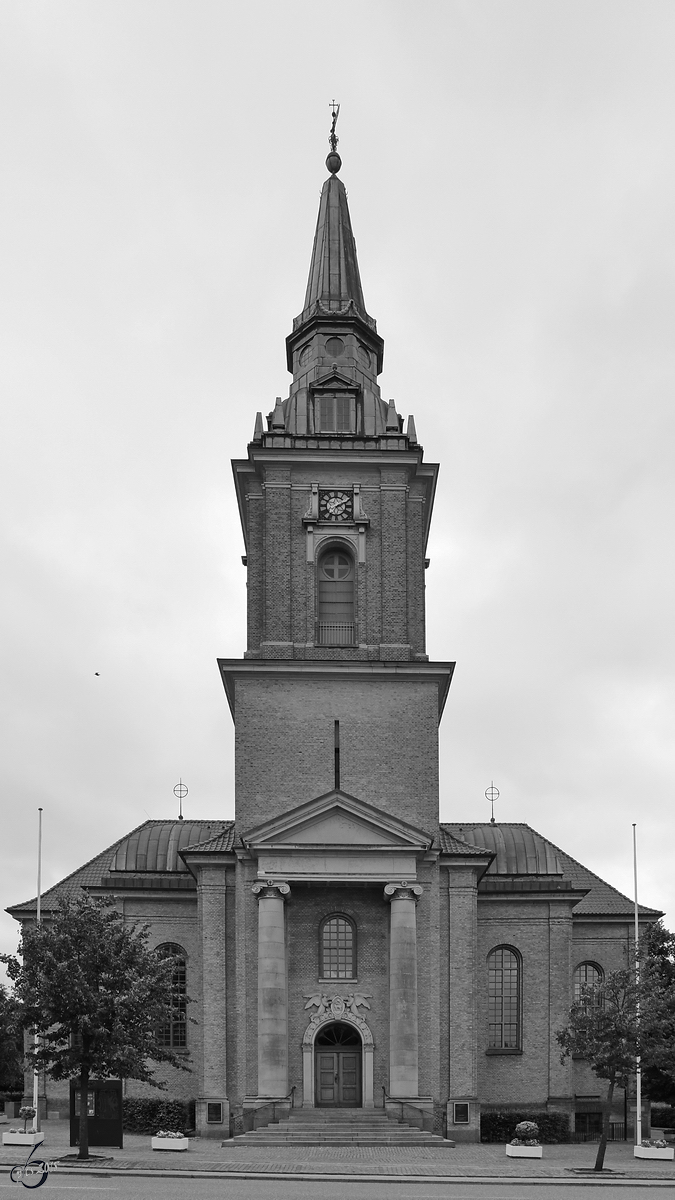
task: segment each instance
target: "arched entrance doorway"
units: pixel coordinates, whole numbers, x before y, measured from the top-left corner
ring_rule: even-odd
[[[342,1022],[332,1022],[321,1027],[316,1036],[314,1046],[315,1068],[315,1104],[321,1107],[362,1107],[362,1082],[361,1078],[362,1040],[358,1031],[353,1025]]]

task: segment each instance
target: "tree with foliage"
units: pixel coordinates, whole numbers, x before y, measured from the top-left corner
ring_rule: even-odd
[[[173,1017],[172,977],[175,961],[148,949],[148,929],[127,924],[109,899],[91,897],[84,893],[62,899],[57,910],[46,914],[42,924],[24,924],[17,956],[1,955],[14,986],[14,996],[20,1007],[21,1026],[38,1034],[27,1056],[32,1066],[43,1067],[55,1081],[79,1077],[80,1091],[79,1159],[89,1158],[88,1106],[87,1099],[90,1079],[111,1077],[139,1079],[161,1089],[167,1085],[156,1080],[150,1062],[165,1062],[185,1070],[190,1068],[161,1043],[157,1031]]]
[[[9,1092],[23,1092],[23,1039],[21,1029],[19,1006],[4,986],[0,984],[0,1091]]]
[[[648,942],[643,938],[640,951],[640,976],[638,984],[634,968],[609,973],[600,986],[583,988],[580,999],[572,1005],[567,1026],[557,1032],[563,1062],[573,1054],[585,1058],[596,1075],[607,1082],[607,1095],[603,1107],[603,1126],[595,1164],[595,1171],[602,1171],[609,1133],[610,1114],[615,1088],[634,1073],[638,1054],[643,1069],[651,1069],[657,1065],[664,1074],[675,1081],[675,987],[665,979],[658,963],[648,953]]]
[[[649,959],[656,974],[667,988],[675,988],[675,935],[665,928],[660,919],[649,927],[642,939],[643,954]],[[672,1075],[662,1069],[660,1065],[655,1063],[645,1067],[643,1071],[643,1082],[647,1093],[652,1101],[675,1105],[675,1080]]]

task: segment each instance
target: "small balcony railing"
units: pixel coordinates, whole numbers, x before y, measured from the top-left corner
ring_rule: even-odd
[[[318,624],[318,644],[323,645],[346,646],[354,644],[354,622],[326,622],[320,621]]]

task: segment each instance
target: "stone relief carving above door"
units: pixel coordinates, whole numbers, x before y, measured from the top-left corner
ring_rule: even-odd
[[[360,1006],[370,1010],[369,999],[373,998],[370,993],[355,992],[330,994],[318,991],[311,994],[305,994],[303,998],[308,1002],[304,1005],[305,1010],[316,1007],[317,1011],[312,1014],[303,1039],[305,1041],[312,1040],[319,1025],[335,1020],[342,1020],[355,1026],[361,1034],[364,1044],[372,1044],[372,1034],[365,1020],[358,1011]]]

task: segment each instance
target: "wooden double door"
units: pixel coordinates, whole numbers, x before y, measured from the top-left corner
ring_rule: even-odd
[[[315,1105],[323,1107],[360,1107],[362,1103],[361,1084],[361,1060],[362,1056],[360,1038],[355,1030],[347,1026],[335,1025],[323,1031],[315,1046]]]

